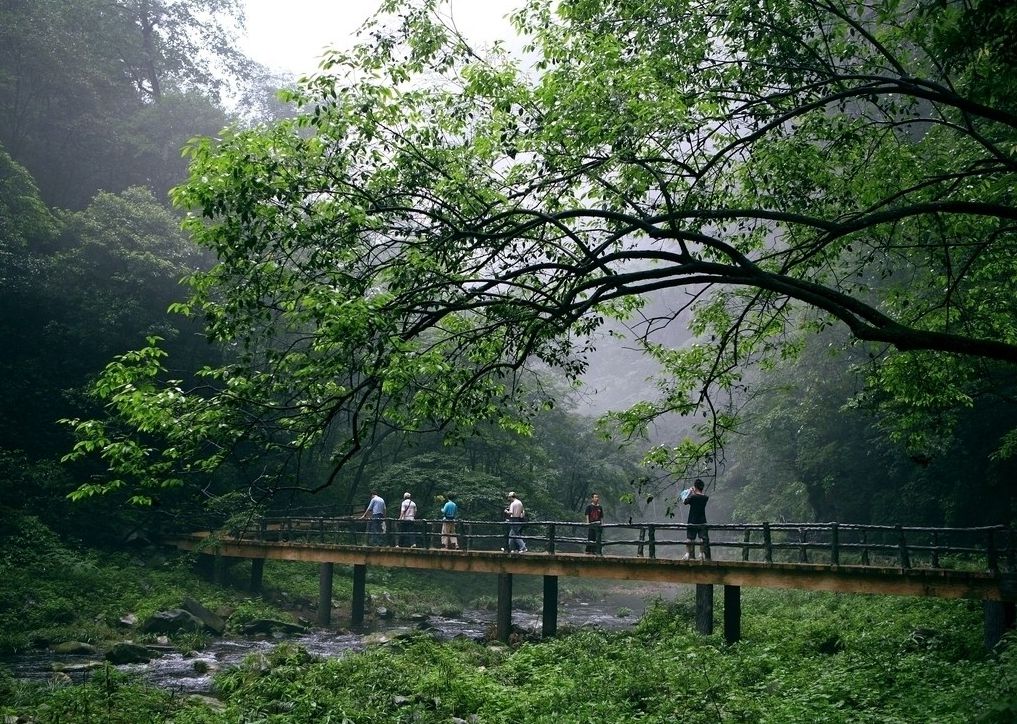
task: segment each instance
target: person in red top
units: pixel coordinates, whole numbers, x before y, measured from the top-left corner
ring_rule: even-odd
[[[600,496],[594,492],[591,497],[591,501],[587,506],[585,510],[586,523],[589,525],[588,538],[589,542],[586,547],[586,553],[593,554],[598,552],[598,547],[597,543],[599,528],[603,519],[603,510],[600,504]]]

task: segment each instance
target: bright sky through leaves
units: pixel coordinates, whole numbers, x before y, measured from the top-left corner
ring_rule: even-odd
[[[354,42],[356,30],[378,8],[378,0],[246,0],[247,34],[244,49],[258,61],[271,67],[296,74],[313,72],[325,47],[349,47]],[[475,42],[487,44],[499,39],[506,40],[514,36],[506,16],[520,5],[521,0],[449,0],[448,7],[456,26]]]

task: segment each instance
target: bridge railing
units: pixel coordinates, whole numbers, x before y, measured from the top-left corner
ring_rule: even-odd
[[[694,543],[697,558],[768,563],[801,563],[912,568],[964,568],[992,570],[1017,570],[1017,537],[1005,525],[968,528],[943,528],[832,523],[762,523],[709,524],[697,527],[701,538]],[[304,542],[320,544],[363,545],[440,548],[450,543],[462,550],[511,551],[512,522],[504,521],[456,520],[454,540],[443,540],[443,521],[422,519],[407,521],[384,519],[381,531],[372,529],[371,521],[355,516],[290,516],[259,518],[234,535],[248,540]],[[530,553],[581,553],[671,559],[681,559],[688,551],[689,524],[648,522],[590,525],[573,521],[529,521],[523,524],[520,538]]]

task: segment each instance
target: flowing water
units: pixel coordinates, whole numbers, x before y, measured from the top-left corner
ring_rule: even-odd
[[[365,649],[365,634],[314,629],[305,634],[276,639],[230,637],[214,639],[201,651],[185,656],[172,647],[163,647],[161,656],[145,664],[133,664],[116,667],[122,671],[136,673],[153,685],[183,693],[207,693],[211,691],[214,672],[239,664],[249,654],[269,651],[283,641],[302,647],[317,657],[336,657]],[[603,600],[592,602],[569,601],[560,603],[558,621],[560,627],[593,627],[610,630],[623,630],[634,626],[650,602],[664,592],[610,592]],[[86,681],[101,664],[98,656],[60,655],[44,650],[34,650],[7,657],[0,657],[0,664],[9,668],[16,678],[41,682],[51,681],[56,670],[62,671],[75,683]],[[396,633],[416,627],[425,629],[442,641],[461,636],[480,641],[488,634],[494,626],[495,611],[468,608],[458,617],[431,616],[424,622],[388,621],[379,623],[371,633]],[[541,614],[515,609],[512,615],[513,625],[525,631],[540,632]]]

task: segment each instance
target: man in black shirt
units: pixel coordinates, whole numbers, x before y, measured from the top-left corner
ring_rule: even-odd
[[[707,538],[705,508],[710,497],[704,493],[704,482],[700,479],[696,479],[688,494],[684,499],[684,505],[689,505],[687,538],[686,542],[688,551],[683,559],[695,559],[695,541],[696,537],[702,538],[704,542],[703,558],[706,559],[705,544]]]

